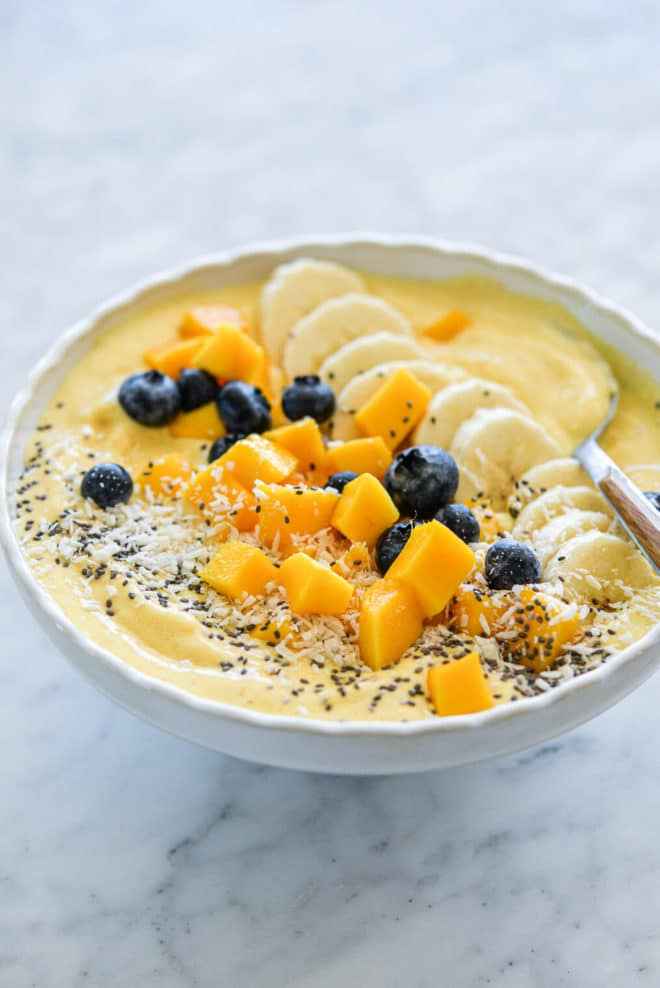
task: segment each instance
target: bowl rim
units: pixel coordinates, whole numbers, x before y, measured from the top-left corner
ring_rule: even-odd
[[[203,255],[140,280],[130,288],[107,299],[57,337],[50,348],[34,366],[10,406],[0,437],[0,540],[14,576],[41,612],[73,645],[140,690],[159,693],[164,698],[198,713],[262,729],[329,735],[381,737],[413,737],[430,734],[458,733],[518,718],[561,703],[574,693],[603,683],[660,641],[660,625],[595,669],[578,675],[543,693],[474,714],[410,721],[344,721],[268,713],[198,696],[173,683],[163,681],[141,672],[82,633],[41,585],[21,549],[12,519],[9,485],[9,458],[19,419],[33,401],[42,378],[50,372],[73,344],[95,329],[98,321],[120,308],[138,302],[143,293],[175,285],[205,267],[227,267],[260,255],[314,255],[315,249],[374,247],[394,250],[424,249],[468,262],[484,262],[508,273],[530,276],[587,304],[591,308],[624,323],[627,331],[660,350],[660,337],[627,309],[572,278],[557,273],[524,258],[469,242],[456,242],[433,237],[410,234],[393,235],[370,232],[344,234],[313,234],[251,243],[237,248]]]

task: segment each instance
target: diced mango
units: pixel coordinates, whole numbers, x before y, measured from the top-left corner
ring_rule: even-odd
[[[434,520],[414,528],[407,543],[388,571],[388,575],[393,579],[402,579],[416,590],[425,617],[430,618],[441,611],[474,566],[475,558],[471,549],[449,529],[438,521]]]
[[[316,614],[339,615],[345,612],[353,594],[352,585],[328,567],[322,565],[303,553],[295,553],[286,560],[279,569],[279,578],[286,591],[290,606],[294,613],[303,614],[318,613]]]
[[[170,341],[146,351],[143,356],[147,366],[173,378],[178,379],[182,369],[192,366],[192,362],[201,345],[201,341],[196,339]]]
[[[332,516],[339,499],[337,491],[297,486],[258,483],[256,487],[258,518],[259,538],[266,545],[276,547],[281,553],[286,553],[292,547],[292,535],[310,535],[330,526]]]
[[[457,716],[475,713],[492,708],[494,704],[478,653],[474,650],[461,658],[442,665],[435,666],[428,670],[427,679],[427,688],[437,716]]]
[[[489,502],[489,498],[484,497],[477,499],[473,499],[463,502],[473,513],[479,524],[480,531],[479,540],[483,542],[491,542],[505,534],[503,523],[500,517]]]
[[[385,489],[378,479],[370,473],[364,473],[348,483],[341,494],[332,518],[332,525],[353,542],[364,541],[370,548],[374,545],[380,534],[399,518],[399,512]]]
[[[269,399],[273,397],[273,388],[271,378],[271,367],[266,352],[262,349],[255,366],[246,380],[251,384],[263,391]]]
[[[423,615],[414,589],[402,581],[392,579],[387,577],[372,584],[366,591],[361,602],[359,626],[359,644],[362,660],[374,671],[397,662],[403,654],[416,640],[422,632]]]
[[[515,597],[508,591],[483,591],[470,586],[460,586],[453,596],[448,606],[447,625],[455,630],[474,636],[492,637],[499,628],[502,617],[515,603]]]
[[[402,367],[392,373],[369,400],[356,413],[354,421],[360,430],[367,436],[380,436],[390,450],[395,449],[420,421],[424,414],[432,394],[429,388],[421,382],[408,370]]]
[[[278,570],[261,549],[240,541],[230,541],[221,545],[215,554],[200,574],[201,578],[220,592],[234,599],[246,594],[256,596],[263,593],[266,585],[278,577]]]
[[[470,325],[472,321],[468,315],[460,310],[456,309],[450,311],[424,328],[423,333],[437,341],[442,342],[448,341]]]
[[[215,402],[210,402],[190,412],[180,413],[169,426],[170,435],[181,438],[193,438],[214,440],[224,435],[226,431]]]
[[[273,646],[279,644],[289,637],[292,631],[292,624],[287,620],[268,619],[265,623],[254,628],[250,632],[250,636]]]
[[[174,497],[182,492],[192,473],[192,467],[184,458],[177,454],[168,454],[154,461],[150,461],[138,477],[138,481],[143,492],[149,491],[153,497]]]
[[[517,632],[516,637],[503,639],[501,644],[509,660],[520,663],[538,673],[550,668],[557,659],[565,645],[580,636],[580,617],[576,604],[569,604],[551,595],[537,591],[530,587],[524,587],[520,592],[520,601],[513,614],[512,626]]]
[[[370,571],[374,569],[371,556],[368,545],[364,542],[353,542],[339,558],[337,561],[336,570],[342,575],[350,578],[350,574],[356,574]]]
[[[215,376],[224,380],[237,379],[248,381],[263,364],[263,349],[237,326],[222,324],[211,337],[204,338],[192,361],[192,366],[203,369]]]
[[[255,527],[257,516],[255,510],[256,503],[253,494],[240,483],[231,471],[216,460],[195,474],[185,490],[184,499],[199,509],[205,517],[213,521],[223,519],[240,531],[248,531]]]
[[[259,435],[253,434],[237,442],[226,451],[216,462],[234,474],[239,482],[250,491],[257,480],[267,483],[276,483],[285,479],[297,468],[298,460],[288,449]]]
[[[304,472],[313,471],[319,468],[325,457],[325,448],[320,428],[314,419],[307,417],[264,433],[265,438],[277,443],[290,451],[297,457],[300,470]]]
[[[243,315],[235,308],[225,305],[205,306],[195,307],[185,313],[179,328],[179,335],[184,338],[207,336],[211,336],[223,325],[232,325],[244,330],[246,325]]]
[[[346,471],[351,471],[357,473],[370,473],[379,478],[383,478],[392,460],[392,454],[381,436],[351,440],[328,447],[325,464],[329,474]]]

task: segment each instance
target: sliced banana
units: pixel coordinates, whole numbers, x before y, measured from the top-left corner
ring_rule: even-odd
[[[586,602],[618,602],[627,598],[636,590],[650,585],[655,580],[650,566],[639,552],[628,542],[616,535],[597,531],[592,531],[572,538],[565,542],[547,565],[545,575],[546,579],[562,581],[567,596]]]
[[[508,509],[513,517],[517,517],[524,506],[540,495],[558,486],[568,487],[587,486],[592,482],[577,460],[567,457],[553,460],[537,465],[525,473],[516,483],[514,491],[509,499]]]
[[[326,300],[349,293],[364,291],[364,283],[361,277],[352,271],[338,264],[304,258],[277,267],[263,289],[261,301],[261,339],[270,357],[275,361],[280,361],[285,340],[295,324],[308,313]]]
[[[409,337],[400,333],[380,332],[355,339],[341,347],[320,364],[319,374],[334,390],[337,395],[351,379],[386,361],[411,361],[424,359],[426,355],[424,348]]]
[[[529,538],[555,518],[571,510],[592,511],[607,513],[607,504],[594,488],[584,486],[580,487],[565,487],[560,485],[542,494],[521,511],[512,530],[515,538],[524,540]]]
[[[459,484],[454,499],[455,502],[467,504],[485,496],[486,493],[480,479],[465,466],[461,466],[459,473]]]
[[[554,518],[535,532],[532,539],[533,547],[543,568],[552,557],[560,552],[561,546],[574,537],[594,531],[606,531],[612,526],[612,519],[602,511],[584,510],[577,508],[572,508]]]
[[[497,383],[480,378],[472,378],[449,386],[435,394],[430,402],[425,415],[416,432],[415,441],[421,444],[430,444],[448,448],[458,428],[478,410],[485,408],[510,408],[530,416],[529,409],[507,388]]]
[[[382,299],[364,294],[351,293],[323,302],[294,325],[285,344],[283,363],[285,372],[290,380],[299,375],[317,373],[322,363],[335,351],[350,341],[369,334],[384,332],[412,336],[411,324],[403,315]]]
[[[536,464],[558,457],[560,450],[557,443],[540,424],[517,410],[505,408],[480,409],[459,427],[450,446],[450,451],[461,467],[467,468],[480,479],[482,488],[492,496],[494,509],[498,510],[506,500],[515,480]]]
[[[356,438],[361,434],[354,421],[355,414],[377,391],[391,373],[403,366],[407,369],[433,392],[465,377],[467,373],[461,368],[425,360],[413,361],[388,361],[352,378],[339,393],[337,397],[337,408],[333,418],[331,431],[333,439],[345,441]]]

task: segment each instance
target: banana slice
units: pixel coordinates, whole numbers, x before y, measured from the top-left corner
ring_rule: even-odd
[[[508,509],[513,518],[517,517],[524,506],[540,495],[558,486],[568,487],[587,486],[592,482],[577,460],[568,457],[553,460],[537,465],[523,475],[516,483],[514,491],[509,499]]]
[[[459,427],[450,446],[450,451],[461,467],[468,469],[482,481],[481,487],[493,497],[493,506],[497,511],[504,504],[515,480],[533,466],[546,460],[558,457],[560,450],[557,443],[540,424],[517,410],[505,408],[481,409]]]
[[[279,361],[286,338],[293,327],[299,320],[326,300],[349,293],[364,291],[364,283],[361,277],[344,267],[333,263],[309,259],[300,259],[276,268],[263,289],[261,301],[261,339],[272,360]]]
[[[338,394],[351,379],[386,361],[412,361],[425,358],[426,354],[423,348],[408,336],[396,333],[381,332],[358,338],[341,347],[324,361],[319,369],[319,376],[331,386]]]
[[[332,353],[352,340],[375,333],[384,332],[412,336],[412,328],[407,319],[384,300],[364,294],[353,293],[325,301],[294,325],[284,346],[284,370],[290,380],[299,375],[317,373],[321,365]]]
[[[555,518],[573,509],[607,513],[607,505],[601,495],[592,487],[567,487],[560,485],[542,494],[535,500],[522,509],[513,528],[513,538],[525,540],[529,538]]]
[[[572,508],[554,518],[535,532],[532,540],[534,549],[543,568],[552,557],[560,553],[561,546],[578,535],[582,535],[594,531],[606,532],[612,526],[612,520],[605,512]]]
[[[415,438],[416,443],[437,445],[443,448],[448,448],[458,428],[479,409],[500,407],[513,409],[530,416],[529,409],[507,388],[494,382],[479,378],[473,378],[451,385],[434,395],[430,402],[425,415],[418,427]]]
[[[465,466],[461,466],[459,473],[459,482],[454,501],[458,503],[468,504],[484,497],[486,493],[480,479]]]
[[[654,574],[646,560],[630,543],[615,535],[598,531],[593,531],[585,534],[578,535],[564,543],[547,565],[545,576],[549,580],[559,579],[563,584],[565,593],[572,598],[586,602],[618,602],[630,597],[634,591],[654,583]]]
[[[465,377],[467,373],[461,368],[425,360],[399,360],[379,364],[351,379],[340,391],[337,398],[337,408],[331,425],[332,439],[346,441],[356,438],[361,434],[354,421],[355,414],[377,391],[391,373],[404,366],[433,392]]]

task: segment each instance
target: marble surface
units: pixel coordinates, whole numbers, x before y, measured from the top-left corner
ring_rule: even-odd
[[[527,255],[585,280],[660,325],[660,142],[659,7],[652,2],[462,3],[325,0],[245,3],[4,0],[0,5],[0,311],[2,346],[0,402],[4,409],[20,375],[65,326],[102,298],[162,266],[238,242],[292,233],[363,228],[421,232],[479,241]],[[32,623],[3,568],[0,572],[0,984],[5,988],[167,988],[195,986],[418,988],[654,986],[660,984],[660,789],[657,784],[660,677],[590,725],[538,750],[495,763],[422,777],[361,780],[314,777],[254,767],[199,750],[142,724],[95,693],[70,670]]]

